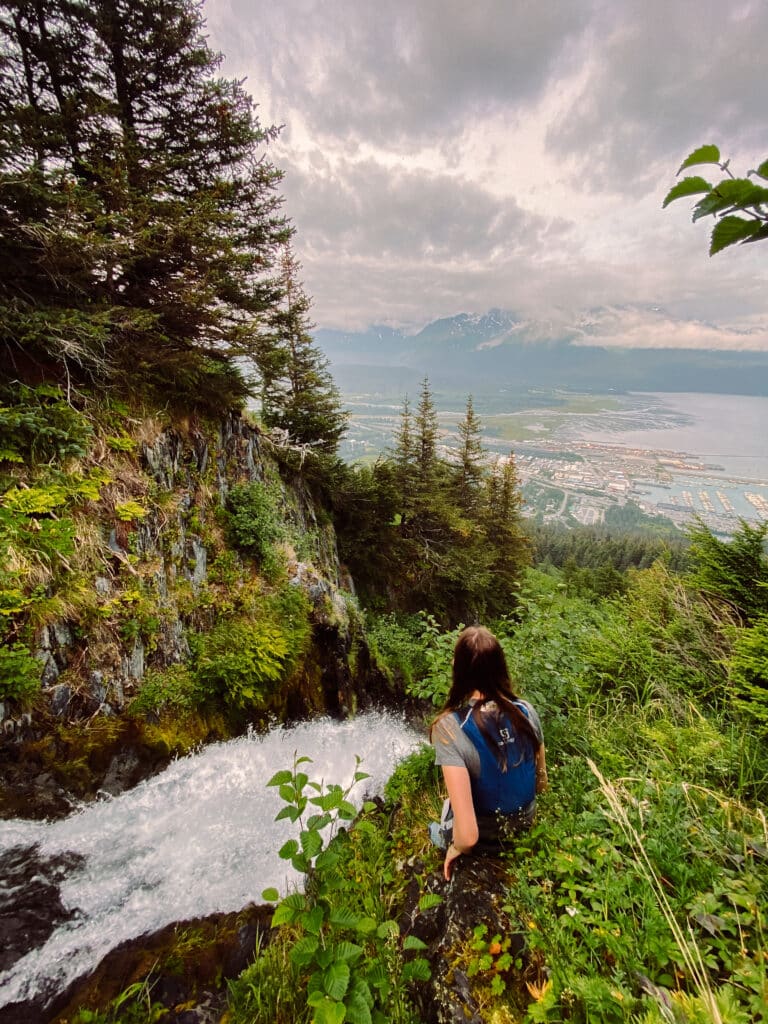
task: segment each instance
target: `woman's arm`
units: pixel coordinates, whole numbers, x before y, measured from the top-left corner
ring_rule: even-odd
[[[442,766],[442,771],[453,814],[453,839],[447,850],[444,865],[444,878],[450,880],[452,863],[457,857],[471,849],[478,842],[479,834],[472,796],[469,772],[466,767],[452,766]]]
[[[548,787],[548,779],[546,763],[545,748],[542,741],[537,751],[535,759],[536,773],[536,793],[545,792]]]

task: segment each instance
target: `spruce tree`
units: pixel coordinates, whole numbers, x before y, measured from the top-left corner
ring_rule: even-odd
[[[458,502],[463,511],[473,519],[477,517],[481,502],[481,488],[484,471],[483,462],[485,455],[481,437],[482,425],[474,410],[472,395],[467,398],[465,417],[458,425],[460,443],[456,476]]]
[[[264,157],[264,149],[276,130],[259,126],[251,100],[238,83],[218,77],[219,58],[206,44],[200,5],[190,0],[94,0],[88,5],[65,0],[10,0],[0,14],[4,60],[0,69],[0,252],[4,272],[0,284],[0,373],[23,377],[53,377],[154,385],[167,397],[174,394],[217,406],[237,404],[247,392],[235,358],[253,353],[261,318],[280,294],[272,270],[275,252],[291,231],[280,212],[279,173]]]
[[[415,490],[416,460],[416,440],[414,434],[413,416],[411,412],[409,396],[407,394],[403,400],[399,427],[395,434],[394,464],[401,497],[402,515],[411,513]]]
[[[486,494],[486,538],[491,557],[490,563],[491,579],[487,594],[488,611],[495,615],[503,614],[514,606],[517,584],[525,567],[531,562],[531,543],[522,525],[522,500],[513,452],[507,458],[498,461],[489,479]]]
[[[256,360],[262,379],[262,415],[267,425],[284,429],[294,443],[311,446],[315,451],[325,454],[334,454],[345,429],[348,417],[342,407],[340,395],[328,368],[328,361],[316,345],[311,335],[312,325],[309,318],[310,300],[304,291],[299,276],[301,267],[287,242],[280,257],[280,279],[282,299],[270,316],[271,330],[262,337],[258,346]]]
[[[422,382],[420,398],[415,418],[415,434],[414,441],[419,490],[421,494],[428,494],[434,486],[437,470],[437,461],[438,419],[428,379],[426,376]]]

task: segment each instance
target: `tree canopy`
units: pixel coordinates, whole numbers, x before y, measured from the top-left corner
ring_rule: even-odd
[[[264,316],[279,299],[281,287],[272,265],[291,230],[280,208],[279,173],[264,154],[277,129],[260,126],[252,101],[238,82],[219,77],[220,58],[206,43],[201,6],[191,0],[96,0],[88,5],[70,0],[12,0],[0,12],[0,262],[0,371],[5,379],[41,380],[157,388],[166,399],[174,396],[219,409],[241,404],[248,390],[237,360],[253,356]]]

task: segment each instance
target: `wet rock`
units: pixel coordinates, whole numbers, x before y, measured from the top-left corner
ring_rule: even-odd
[[[72,691],[66,684],[62,683],[53,687],[51,691],[51,707],[52,713],[58,717],[65,715],[73,696]]]
[[[79,1009],[100,1010],[133,984],[145,982],[153,1002],[162,1004],[170,1012],[162,1019],[176,1024],[218,1024],[226,1007],[226,984],[228,979],[237,976],[253,958],[257,943],[263,947],[271,935],[272,907],[250,905],[239,912],[223,914],[177,923],[125,943],[110,952],[89,977],[78,980],[46,1004],[16,1004],[12,1009],[15,1016],[4,1018],[0,1009],[0,1024],[49,1024],[54,1021],[71,1019]]]
[[[115,796],[135,785],[145,774],[145,766],[134,749],[130,748],[113,756],[99,790],[111,796]]]
[[[41,686],[45,689],[54,686],[59,675],[59,669],[54,658],[49,651],[44,656],[43,667],[41,677]]]
[[[74,638],[70,628],[65,622],[59,622],[52,625],[51,630],[53,634],[53,640],[58,648],[67,648],[72,646],[74,642]]]
[[[109,548],[112,552],[120,557],[126,556],[126,552],[123,546],[119,542],[116,530],[114,528],[110,530],[107,542]]]
[[[205,547],[197,537],[191,536],[188,542],[189,551],[187,559],[187,563],[191,566],[191,581],[196,592],[205,581],[207,574],[207,552]]]
[[[93,670],[89,676],[89,688],[92,699],[97,706],[101,706],[105,703],[107,696],[107,688],[104,681],[104,673],[98,670]]]
[[[65,909],[60,897],[60,884],[64,877],[83,864],[83,858],[73,854],[60,855],[53,858],[42,857],[36,847],[14,847],[0,855],[0,933],[4,937],[0,949],[0,973],[5,971],[29,952],[42,946],[56,927],[74,917],[77,911]]]
[[[431,979],[419,985],[416,994],[416,1002],[426,1024],[483,1024],[488,1019],[482,1014],[481,1003],[474,995],[470,978],[457,959],[462,950],[466,951],[478,925],[485,925],[488,937],[496,935],[510,939],[509,951],[514,958],[522,952],[525,944],[523,936],[513,923],[505,909],[507,866],[495,858],[463,856],[456,863],[451,883],[446,883],[440,874],[431,875],[423,889],[415,873],[411,880],[406,909],[400,922],[402,930],[422,940],[428,947],[424,954],[430,965]],[[421,912],[418,907],[419,898],[425,891],[440,895],[444,900],[437,906]]]
[[[112,587],[111,582],[107,577],[97,576],[94,581],[94,587],[96,592],[99,596],[106,597],[110,595]]]
[[[139,680],[143,678],[145,669],[145,653],[144,646],[140,637],[136,637],[131,651],[123,655],[122,662],[122,671],[124,676],[131,679]]]
[[[0,819],[19,818],[38,820],[63,817],[72,811],[74,804],[70,794],[46,772],[39,772],[31,777],[28,771],[13,764],[9,764],[4,757],[0,766],[5,784],[0,790]]]

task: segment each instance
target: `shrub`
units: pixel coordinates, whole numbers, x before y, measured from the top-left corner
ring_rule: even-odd
[[[178,711],[192,711],[204,702],[205,691],[188,667],[183,665],[173,665],[163,671],[149,669],[143,679],[140,692],[129,704],[128,713],[135,716],[157,713],[167,710]]]
[[[437,782],[437,772],[435,764],[435,754],[432,746],[425,743],[417,750],[400,761],[384,787],[384,795],[386,800],[391,803],[396,803],[416,792],[421,792],[435,786]]]
[[[366,618],[365,629],[368,641],[379,667],[390,677],[402,682],[407,686],[412,685],[415,680],[427,672],[427,664],[422,637],[424,629],[424,621],[419,615],[408,615],[391,613],[386,615],[377,615],[369,613]]]
[[[0,646],[0,701],[10,699],[24,703],[28,703],[39,690],[41,670],[40,665],[25,646],[18,643],[8,646]]]
[[[227,511],[227,527],[231,543],[242,551],[261,561],[265,560],[273,544],[281,539],[284,533],[277,507],[276,495],[259,482],[234,486],[229,495]]]
[[[0,392],[0,402],[7,397],[11,397],[9,404],[0,404],[0,461],[21,462],[46,460],[54,457],[63,458],[70,456],[81,457],[85,455],[87,441],[92,431],[86,419],[68,404],[60,388],[47,385],[33,388],[21,385],[12,396],[7,394],[9,388]]]
[[[739,710],[760,734],[768,736],[768,616],[762,616],[749,628],[737,631],[733,652],[729,665],[735,703]]]
[[[222,697],[227,704],[242,709],[250,706],[265,707],[267,694],[274,690],[286,674],[290,663],[291,647],[287,633],[272,622],[263,620],[228,620],[218,624],[209,634],[200,634],[192,640],[195,654],[195,677],[209,695]]]

